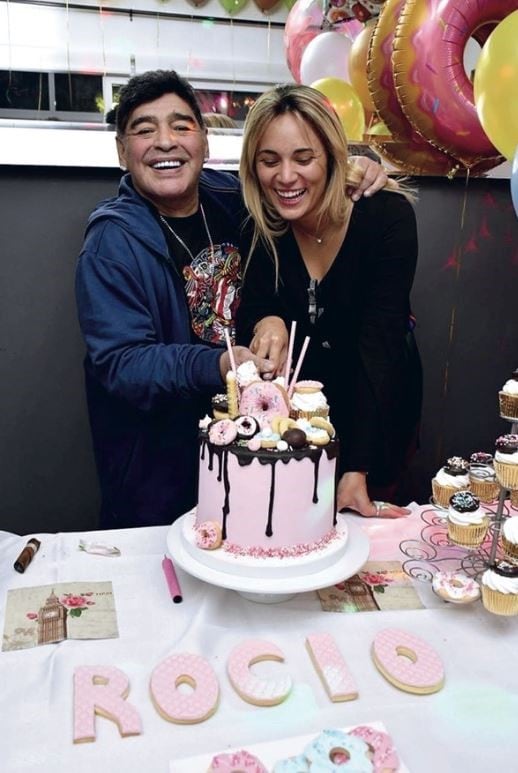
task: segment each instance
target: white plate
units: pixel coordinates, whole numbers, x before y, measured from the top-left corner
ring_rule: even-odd
[[[345,517],[348,528],[348,540],[344,551],[335,564],[318,572],[283,578],[260,578],[234,575],[207,567],[188,553],[184,546],[182,531],[184,515],[173,523],[167,535],[167,546],[173,561],[186,572],[210,584],[240,592],[246,597],[256,601],[280,601],[279,595],[294,594],[319,589],[351,577],[365,564],[369,555],[369,540],[362,528]]]

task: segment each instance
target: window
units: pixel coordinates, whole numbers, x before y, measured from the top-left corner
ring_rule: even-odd
[[[48,73],[13,71],[2,70],[0,74],[0,109],[13,110],[22,110],[49,111],[49,96]]]
[[[55,83],[55,107],[57,111],[87,113],[102,112],[102,95],[103,89],[102,76],[67,73],[61,74],[56,73],[54,77]]]

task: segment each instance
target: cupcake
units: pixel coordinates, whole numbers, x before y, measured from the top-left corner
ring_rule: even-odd
[[[329,407],[326,399],[322,391],[323,384],[317,381],[307,380],[297,382],[294,387],[294,391],[290,403],[290,416],[295,419],[310,419],[318,416],[319,417],[327,418],[329,414]]]
[[[433,498],[436,505],[445,508],[449,506],[450,497],[456,492],[469,489],[469,477],[468,473],[469,465],[466,460],[457,456],[449,458],[444,466],[440,469],[432,480],[432,484]]]
[[[480,500],[469,491],[461,491],[450,497],[447,520],[448,526],[448,536],[451,542],[462,547],[471,548],[478,547],[483,541],[489,526],[490,519],[480,506]]]
[[[518,614],[518,566],[514,566],[506,562],[500,562],[486,569],[481,579],[482,597],[483,605],[489,611],[495,614],[510,616]]]
[[[492,502],[498,498],[500,490],[500,486],[497,480],[493,464],[493,458],[491,454],[480,452],[476,452],[471,455],[469,462],[469,476],[470,490],[484,503],[488,503]]]
[[[513,516],[506,519],[503,524],[502,531],[502,546],[506,557],[514,561],[518,561],[518,516]]]
[[[500,484],[504,487],[510,490],[514,490],[518,488],[518,434],[506,434],[497,439],[495,445],[495,451],[494,464],[496,476]]]
[[[514,421],[518,420],[518,369],[515,369],[510,379],[506,381],[499,393],[499,400],[500,414],[502,418]]]

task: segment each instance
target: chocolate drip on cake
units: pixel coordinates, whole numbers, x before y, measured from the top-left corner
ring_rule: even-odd
[[[312,500],[314,504],[318,503],[318,476],[319,466],[321,455],[320,453],[317,458],[313,460],[314,466],[314,481],[313,496]]]
[[[265,535],[270,538],[273,534],[272,521],[273,511],[273,507],[275,495],[275,459],[271,466],[271,473],[270,492],[268,508],[268,514],[267,523]]]
[[[224,449],[219,457],[220,461],[220,470],[221,468],[221,461],[223,468],[224,500],[222,512],[222,539],[226,540],[226,528],[227,518],[229,511],[229,500],[230,486],[228,474],[228,453],[227,449]],[[218,478],[219,481],[222,478]]]

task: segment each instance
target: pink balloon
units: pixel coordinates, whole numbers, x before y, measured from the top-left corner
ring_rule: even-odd
[[[289,12],[285,25],[284,36],[284,43],[288,67],[295,81],[300,84],[300,65],[304,50],[311,40],[320,34],[324,17],[320,0],[297,0]]]
[[[344,35],[333,31],[329,31],[320,34],[309,42],[302,55],[300,67],[300,77],[302,83],[309,85],[320,79],[328,77],[335,77],[348,82],[349,78],[348,60],[352,44],[350,39]]]

